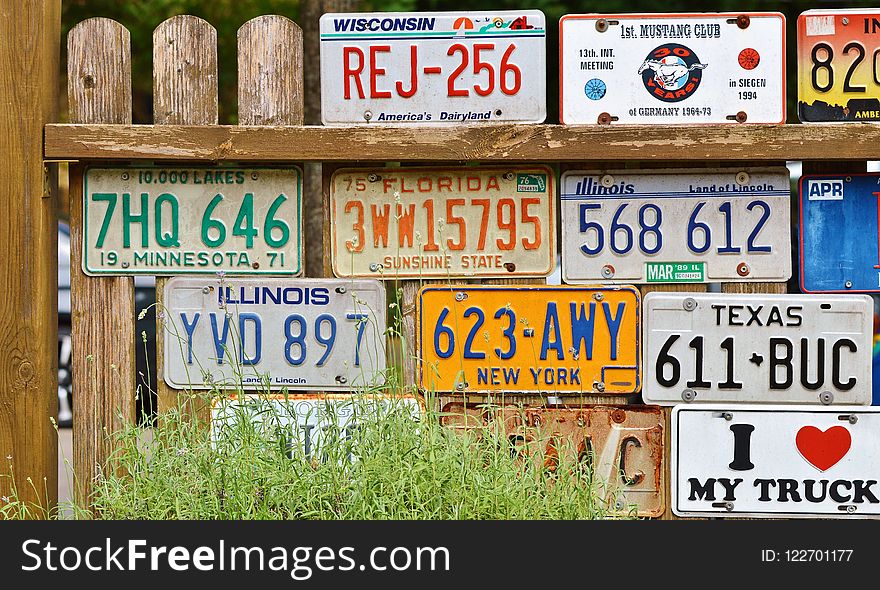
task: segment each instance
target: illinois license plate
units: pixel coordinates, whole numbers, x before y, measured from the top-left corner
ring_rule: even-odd
[[[395,168],[347,169],[334,172],[331,183],[331,203],[332,261],[334,273],[341,277],[416,278],[546,276],[554,270],[556,245],[554,172],[549,168],[539,167],[521,169],[461,167],[457,168]]]
[[[543,122],[546,115],[546,35],[544,14],[537,10],[480,12],[344,13],[323,15],[320,20],[322,122],[327,126],[360,123],[406,125],[453,124],[483,122]]]
[[[385,357],[384,334],[386,328],[385,291],[381,283],[371,280],[223,278],[174,277],[167,282],[165,288],[165,382],[173,388],[222,389],[357,390],[384,382]]]
[[[420,388],[440,392],[583,393],[620,395],[638,392],[640,386],[639,293],[635,287],[572,287],[522,286],[518,287],[426,286],[420,290],[417,304],[418,329],[417,342],[420,361]]]
[[[683,402],[743,402],[871,405],[872,373],[873,305],[869,295],[802,296],[796,295],[665,293],[654,292],[644,297],[645,382],[642,393],[645,402],[669,405]]]
[[[83,271],[91,275],[157,275],[214,274],[221,271],[255,275],[299,275],[302,267],[301,212],[301,172],[297,167],[274,168],[179,168],[89,168],[85,171],[83,196],[84,242]]]
[[[877,60],[880,48],[877,37],[880,32],[880,9],[817,10],[802,12],[797,21],[798,99],[798,117],[803,122],[880,121],[880,76]]]
[[[734,405],[730,406],[677,406],[672,412],[671,487],[673,512],[679,516],[818,517],[876,517],[880,511],[880,410],[859,407],[807,408],[802,407]]]
[[[800,278],[802,290],[811,293],[855,292],[880,292],[880,173],[850,175],[804,176],[799,181],[800,237]]]
[[[562,175],[562,273],[565,282],[696,283],[719,281],[785,281],[791,276],[790,183],[788,169],[774,168],[694,171],[678,170],[610,171],[569,171]]]
[[[589,469],[594,483],[602,492],[608,510],[612,513],[631,513],[644,517],[661,516],[665,508],[664,419],[660,408],[648,406],[622,406],[580,405],[552,407],[489,407],[452,401],[441,408],[441,425],[462,430],[482,428],[494,421],[500,423],[510,443],[511,455],[541,462],[547,471],[556,471],[560,465],[580,465]]]
[[[783,123],[785,119],[785,19],[781,13],[696,13],[692,14],[596,14],[568,15],[560,18],[560,83],[561,121],[565,124],[627,123],[650,124],[739,123]]]

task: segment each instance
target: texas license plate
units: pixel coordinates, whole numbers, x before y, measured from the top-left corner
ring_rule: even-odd
[[[799,181],[800,237],[800,278],[802,291],[813,293],[854,292],[880,292],[880,173],[819,176],[805,175]]]
[[[427,391],[452,392],[574,393],[623,395],[637,392],[640,385],[639,315],[640,295],[635,287],[565,287],[531,286],[508,287],[452,286],[427,286],[420,289],[417,305],[418,329],[417,344],[420,361],[419,385]]]
[[[380,282],[373,280],[221,278],[174,277],[167,282],[165,288],[165,354],[164,379],[173,388],[222,389],[357,390],[384,382],[385,357],[384,334],[386,329],[385,290]]]
[[[880,11],[873,9],[853,9],[831,10],[818,9],[801,12],[797,22],[798,114],[801,122],[880,121],[880,74],[877,60],[880,48],[877,37],[880,32]]]
[[[643,517],[654,517],[662,515],[665,506],[664,419],[660,407],[634,406],[569,405],[556,407],[508,406],[488,408],[480,405],[451,402],[441,408],[441,425],[461,430],[491,428],[493,420],[500,424],[510,443],[511,454],[515,457],[529,457],[550,472],[577,464],[589,469],[594,483],[602,492],[608,510],[612,513],[628,513]]]
[[[872,372],[873,305],[869,295],[806,296],[796,295],[673,293],[648,293],[644,299],[645,382],[642,393],[645,402],[669,405],[685,402],[738,402],[870,405],[872,396]]]
[[[546,166],[520,169],[461,167],[457,168],[396,168],[346,169],[335,172],[331,181],[331,203],[332,261],[334,273],[341,277],[414,278],[547,276],[554,270],[556,245],[554,172]]]
[[[87,168],[84,177],[83,206],[84,273],[95,275],[151,275],[214,274],[220,271],[254,275],[299,275],[302,267],[301,212],[301,173],[299,168],[230,168],[226,167],[182,168]]]
[[[790,183],[787,167],[776,168],[711,170],[571,171],[562,174],[562,272],[565,282],[694,283],[721,281],[785,281],[791,276]]]
[[[546,35],[544,14],[537,10],[483,12],[343,13],[323,15],[320,20],[322,122],[327,126],[360,123],[406,125],[479,123],[484,122],[543,122],[546,115]]]
[[[743,517],[866,517],[880,515],[880,410],[857,407],[813,408],[776,406],[731,405],[727,406],[677,406],[672,412],[671,487],[673,512],[678,516]]]
[[[560,19],[560,73],[561,121],[565,124],[627,123],[650,124],[739,123],[783,123],[785,119],[785,17],[780,13],[696,13],[692,14],[598,14],[568,15]]]

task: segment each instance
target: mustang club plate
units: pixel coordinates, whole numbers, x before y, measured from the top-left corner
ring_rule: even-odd
[[[563,124],[619,124],[781,123],[785,122],[785,17],[780,13],[694,13],[690,14],[584,14],[563,16],[560,20],[560,111]]]

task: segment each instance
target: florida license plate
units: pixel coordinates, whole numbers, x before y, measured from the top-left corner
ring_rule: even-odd
[[[780,13],[695,13],[691,14],[598,14],[568,15],[560,18],[560,81],[561,121],[565,124],[619,124],[781,123],[785,122],[785,17]]]
[[[419,385],[424,390],[440,392],[495,392],[562,394],[580,393],[620,395],[638,392],[640,386],[639,293],[635,287],[560,287],[538,286],[499,287],[463,286],[426,286],[420,290],[417,303],[417,346],[420,362]]]
[[[546,35],[544,14],[537,10],[483,12],[341,13],[323,15],[320,20],[322,122],[326,125],[364,124],[425,125],[494,122],[543,122],[546,115]]]
[[[385,291],[381,283],[374,280],[223,278],[174,277],[167,282],[165,288],[165,353],[164,380],[173,388],[273,390],[359,390],[384,383],[386,362],[384,336],[386,328]]]
[[[255,275],[299,275],[302,268],[301,209],[301,171],[295,167],[273,168],[230,168],[226,167],[182,168],[87,168],[84,175],[83,206],[83,271],[91,275],[170,275],[231,273]]]
[[[790,182],[787,167],[693,171],[684,170],[600,171],[567,171],[561,177],[562,227],[562,274],[565,281],[572,283],[618,282],[629,283],[684,283],[760,281],[786,281],[791,275]]]
[[[537,277],[549,275],[554,270],[556,243],[555,186],[553,170],[545,167],[514,169],[504,168],[462,167],[458,168],[398,168],[344,169],[333,174],[330,207],[333,273],[341,277],[411,278],[492,277]]]
[[[644,301],[645,381],[642,394],[646,402],[668,405],[685,402],[724,402],[870,405],[872,396],[872,373],[873,305],[870,297],[863,295],[838,295],[826,296],[694,293],[655,293],[646,294]]]

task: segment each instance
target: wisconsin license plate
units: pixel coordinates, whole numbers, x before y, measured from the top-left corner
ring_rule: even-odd
[[[798,97],[798,115],[801,122],[880,121],[880,75],[877,58],[880,53],[880,9],[840,9],[836,10],[808,10],[800,14],[797,23]]]
[[[644,303],[645,382],[642,393],[645,402],[669,405],[685,402],[737,402],[870,405],[872,396],[872,373],[873,305],[870,297],[863,295],[841,295],[827,296],[682,293],[670,294],[657,292],[645,295]]]
[[[880,173],[818,176],[804,175],[799,181],[800,237],[800,278],[802,290],[811,293],[855,292],[880,292]]]
[[[378,281],[367,280],[227,278],[221,279],[174,277],[165,285],[165,382],[173,388],[222,389],[356,390],[383,383],[386,363],[384,340],[386,323],[384,287]]]
[[[83,271],[91,275],[157,275],[214,274],[221,271],[255,275],[299,275],[302,268],[301,209],[301,172],[297,167],[274,168],[87,168],[84,177],[83,205],[84,219],[83,240],[84,246]]]
[[[692,14],[596,14],[568,15],[560,18],[560,83],[561,121],[565,124],[627,123],[650,124],[739,123],[783,123],[785,119],[785,19],[781,13],[698,13]]]
[[[600,489],[610,513],[628,513],[643,517],[659,517],[665,509],[664,418],[659,407],[633,406],[614,407],[597,405],[570,405],[555,407],[489,407],[452,401],[441,408],[441,425],[462,430],[482,428],[494,421],[500,423],[510,443],[513,457],[526,457],[539,462],[549,471],[556,471],[561,466],[581,465],[589,469],[594,483]]]
[[[637,392],[640,386],[639,310],[640,296],[635,287],[569,287],[527,286],[513,287],[427,286],[420,289],[417,305],[418,329],[417,344],[420,361],[419,387],[429,391],[448,392],[575,393],[622,395]]]
[[[791,276],[790,183],[787,167],[775,168],[692,171],[676,170],[610,171],[569,171],[562,174],[562,276],[566,282],[695,283],[718,281],[785,281]]]
[[[320,20],[322,122],[327,126],[360,123],[407,125],[453,124],[483,122],[543,122],[546,115],[546,35],[544,14],[537,10],[480,12],[344,13],[323,15]]]
[[[855,407],[816,408],[741,405],[737,406],[677,406],[672,412],[671,487],[673,512],[679,516],[742,517],[876,517],[880,511],[880,410]]]
[[[554,172],[549,168],[539,167],[520,169],[462,168],[396,168],[346,169],[335,172],[331,181],[331,203],[332,261],[334,273],[341,277],[416,278],[546,276],[554,270],[556,245]]]

